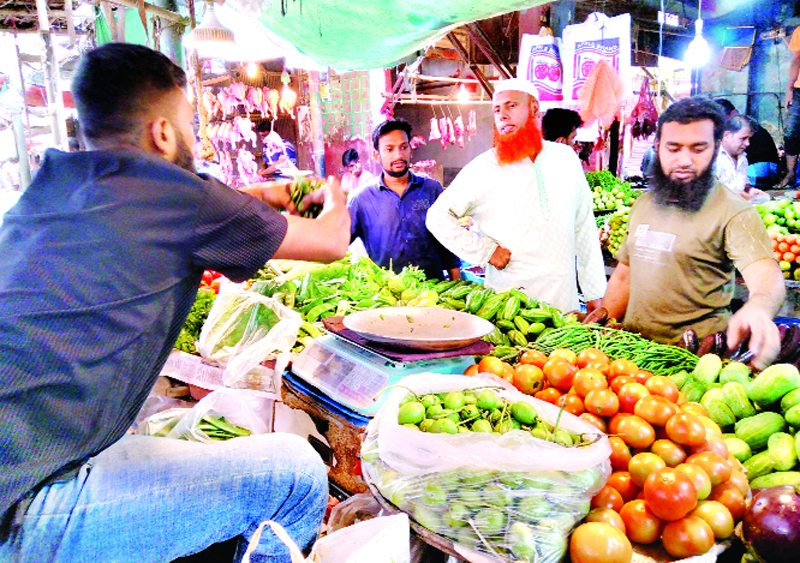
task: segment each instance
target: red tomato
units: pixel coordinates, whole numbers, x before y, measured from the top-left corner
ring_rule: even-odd
[[[712,487],[710,479],[703,469],[699,466],[682,463],[675,468],[684,473],[691,479],[695,486],[698,500],[706,499],[710,495]]]
[[[628,470],[629,464],[632,458],[630,450],[627,444],[619,436],[610,436],[609,441],[612,451],[610,458],[612,469],[617,470]]]
[[[542,369],[550,384],[558,389],[562,391],[567,391],[571,388],[576,370],[575,366],[566,361],[562,358],[558,356],[554,356],[555,351]]]
[[[599,349],[590,347],[583,350],[577,355],[577,366],[580,368],[584,368],[592,362],[603,362],[608,363],[609,359],[605,353]]]
[[[716,501],[700,501],[695,509],[689,513],[689,516],[695,516],[704,520],[711,528],[716,539],[725,539],[731,536],[734,530],[734,521],[731,514],[725,506]]]
[[[730,455],[725,440],[721,437],[716,435],[712,435],[707,431],[705,442],[699,446],[691,447],[689,449],[689,453],[692,454],[699,453],[705,451],[710,451],[716,453],[725,459]]]
[[[584,403],[580,396],[569,393],[564,395],[563,395],[557,399],[555,404],[560,407],[565,405],[565,410],[571,414],[578,416],[585,412]]]
[[[630,360],[622,358],[618,358],[610,363],[609,380],[621,375],[628,375],[633,376],[639,370],[635,363]]]
[[[676,384],[672,380],[665,376],[653,376],[647,380],[644,384],[651,394],[661,396],[676,404],[678,398],[679,390]]]
[[[606,485],[612,487],[617,490],[624,502],[628,502],[636,498],[640,490],[633,481],[631,473],[628,471],[616,471],[611,474]]]
[[[601,522],[612,525],[624,533],[626,532],[625,525],[619,513],[610,508],[595,508],[590,511],[586,517],[586,522]]]
[[[711,481],[712,487],[725,482],[731,477],[732,469],[727,460],[715,452],[706,451],[691,455],[687,458],[686,463],[696,465],[702,468],[708,475]]]
[[[651,451],[663,459],[668,467],[676,467],[685,461],[686,457],[686,453],[681,446],[667,439],[658,439],[651,445]]]
[[[625,384],[618,393],[620,404],[620,409],[625,412],[634,413],[635,404],[643,397],[650,395],[650,393],[645,386],[640,383],[633,382]]]
[[[697,505],[697,492],[691,479],[684,473],[675,469],[665,467],[650,474],[647,478],[643,487],[647,504],[656,516],[668,521],[673,521],[682,518]]]
[[[558,399],[562,394],[559,390],[554,387],[550,387],[538,392],[534,396],[536,398],[552,404],[555,404]]]
[[[634,407],[634,414],[642,418],[654,426],[664,426],[668,420],[678,412],[678,408],[675,404],[663,397],[658,395],[649,395],[643,397],[637,401]]]
[[[585,398],[590,391],[608,388],[608,382],[605,376],[597,370],[590,367],[579,369],[575,375],[573,381],[573,387],[575,391],[580,397]]]
[[[639,416],[634,415],[621,419],[617,426],[617,431],[628,445],[634,448],[648,448],[655,440],[655,431],[653,426]]]
[[[622,531],[612,525],[601,522],[588,522],[577,527],[570,538],[570,558],[573,563],[630,563],[632,556],[632,547],[630,542]]]
[[[542,370],[535,365],[525,364],[520,364],[514,369],[513,384],[518,390],[525,394],[532,395],[543,388],[544,382],[544,376]]]
[[[715,542],[713,530],[704,520],[695,516],[687,516],[687,517],[668,523],[662,533],[662,542],[667,552],[675,558],[682,559],[706,553],[712,548]]]
[[[659,457],[655,454],[648,452],[641,452],[632,457],[628,465],[628,471],[630,472],[632,480],[636,486],[642,488],[648,476],[658,470],[666,467],[666,463]]]
[[[680,412],[668,420],[665,426],[666,433],[673,442],[685,446],[699,446],[706,440],[706,427],[697,416],[684,412]]]
[[[505,362],[494,356],[484,356],[478,364],[479,373],[490,373],[503,378],[505,374]]]
[[[714,490],[723,485],[719,485],[711,490],[711,494],[706,498],[709,500],[715,500],[726,506],[734,519],[739,520],[744,514],[746,507],[746,502],[740,491],[733,487],[724,489]]]
[[[546,355],[542,352],[538,350],[527,350],[521,355],[519,362],[522,364],[533,365],[541,369],[544,366],[548,359]]]
[[[580,418],[597,428],[600,432],[607,433],[607,425],[604,419],[597,415],[589,412],[585,412],[579,415],[579,419]]]
[[[622,507],[624,503],[622,496],[616,489],[607,484],[591,499],[591,508],[599,508],[603,507],[610,508],[618,512]]]
[[[206,270],[202,275],[202,282],[206,283],[209,286],[214,279],[213,273],[210,271]]]
[[[739,490],[744,497],[747,497],[747,494],[750,489],[749,482],[745,475],[740,471],[736,469],[733,469],[730,478],[727,483],[733,485]],[[724,486],[726,483],[723,483]]]
[[[617,414],[619,410],[619,401],[617,395],[609,389],[596,389],[591,391],[585,396],[584,405],[587,411],[596,415],[609,418]]]
[[[472,376],[476,375],[479,373],[478,368],[478,364],[474,364],[470,366],[465,370],[463,375]]]
[[[633,376],[624,375],[622,376],[616,376],[613,380],[609,379],[610,386],[613,391],[618,394],[623,386],[628,383],[635,383]]]
[[[633,374],[635,381],[639,383],[644,384],[653,376],[652,372],[645,370],[639,370]]]
[[[610,419],[608,425],[610,434],[618,434],[618,428],[619,422],[625,418],[633,415],[630,413],[619,412]]]
[[[610,368],[610,364],[606,361],[607,362],[598,361],[590,362],[586,367],[595,369],[607,377],[609,373]]]
[[[632,541],[644,544],[648,544],[653,543],[658,540],[664,527],[664,521],[659,518],[652,512],[643,499],[635,499],[625,504],[620,511],[620,515],[625,525],[627,537]]]

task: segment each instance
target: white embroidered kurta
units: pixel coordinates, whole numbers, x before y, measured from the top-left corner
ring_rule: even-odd
[[[749,182],[747,173],[748,169],[748,161],[744,153],[735,159],[726,151],[724,147],[720,146],[719,151],[715,165],[715,174],[721,184],[735,192],[743,192],[746,186]]]
[[[592,197],[579,160],[572,148],[566,145],[546,142],[534,165],[530,160],[499,166],[493,149],[482,154],[466,165],[428,211],[426,226],[443,245],[467,262],[486,266],[486,286],[499,291],[520,287],[529,295],[565,311],[577,310],[579,305],[576,271],[586,301],[602,298],[606,288],[606,278],[597,229],[592,210]],[[498,270],[487,263],[498,244],[510,250],[512,258],[504,269]],[[479,224],[481,235],[460,228],[458,218],[470,216]]]

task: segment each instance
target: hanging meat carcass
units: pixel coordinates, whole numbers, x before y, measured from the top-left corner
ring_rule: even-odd
[[[452,145],[456,145],[456,136],[455,127],[452,118],[447,117],[447,141]]]
[[[418,134],[413,135],[409,142],[410,148],[415,149],[419,147],[419,146],[427,144],[423,136]]]
[[[440,141],[443,150],[446,150],[448,139],[448,133],[449,133],[447,120],[446,116],[439,119],[439,126],[441,133]]]
[[[476,114],[475,110],[470,110],[468,115],[467,134],[471,137],[477,135]]]
[[[430,132],[428,140],[431,141],[435,141],[440,140],[442,135],[440,131],[438,119],[434,117],[430,119]]]
[[[651,97],[648,77],[644,77],[641,85],[639,99],[636,105],[631,112],[629,120],[631,124],[631,132],[634,138],[647,138],[655,131],[658,119],[658,113]]]
[[[236,131],[237,136],[250,143],[254,147],[256,146],[257,138],[255,131],[253,129],[253,124],[248,118],[237,116],[234,120],[233,124]]]
[[[237,165],[240,177],[245,179],[249,183],[253,183],[259,181],[258,172],[258,165],[253,154],[249,151],[245,150],[239,150],[237,158]]]
[[[464,134],[464,126],[462,117],[459,113],[459,116],[453,121],[454,129],[454,134],[457,143],[460,148],[464,148],[465,141]]]

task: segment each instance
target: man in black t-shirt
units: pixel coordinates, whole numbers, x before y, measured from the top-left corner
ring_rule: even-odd
[[[243,536],[239,556],[262,520],[278,520],[302,547],[315,538],[327,503],[327,472],[319,457],[303,439],[278,434],[253,436],[212,445],[125,435],[151,389],[191,308],[204,269],[213,269],[238,282],[248,279],[271,257],[329,261],[343,257],[349,242],[349,216],[344,195],[334,181],[307,198],[324,206],[317,220],[282,215],[270,207],[291,208],[287,184],[254,186],[255,198],[193,172],[193,112],[185,93],[186,79],[182,70],[161,54],[134,44],[109,44],[83,55],[72,89],[88,151],[72,154],[49,149],[33,183],[4,217],[0,230],[0,423],[6,430],[0,434],[0,559],[4,561],[167,561],[199,551],[213,543]],[[288,552],[270,530],[264,532],[251,561],[290,561]]]

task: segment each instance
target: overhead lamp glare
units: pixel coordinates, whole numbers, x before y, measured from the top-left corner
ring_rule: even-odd
[[[703,21],[701,17],[701,10],[702,2],[700,2],[698,9],[698,18],[695,22],[695,36],[690,43],[684,56],[684,61],[694,68],[699,68],[705,65],[708,61],[710,57],[710,48],[708,42],[702,35],[703,25]]]

